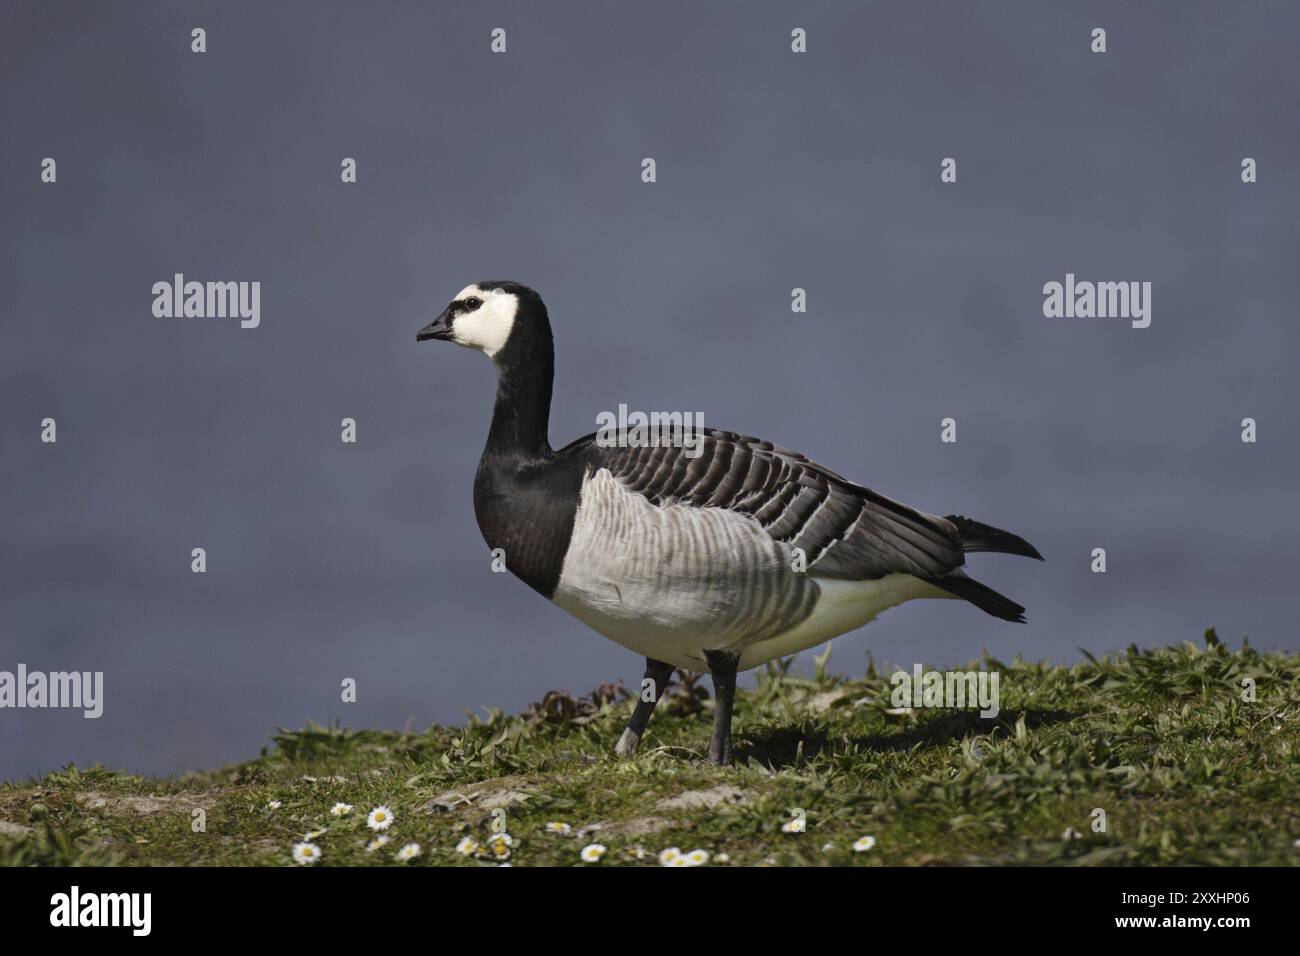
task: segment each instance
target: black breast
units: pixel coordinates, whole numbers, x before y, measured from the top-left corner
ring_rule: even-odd
[[[555,593],[570,540],[580,496],[583,468],[582,461],[560,457],[535,458],[489,453],[480,460],[474,484],[475,515],[481,532],[490,550],[504,550],[504,563],[509,571],[549,600]]]

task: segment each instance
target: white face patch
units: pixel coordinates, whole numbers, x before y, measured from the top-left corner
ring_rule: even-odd
[[[480,350],[490,358],[504,346],[512,330],[518,307],[518,299],[514,294],[494,289],[482,290],[476,285],[469,285],[455,296],[455,300],[462,303],[469,299],[478,299],[483,303],[473,310],[457,312],[452,321],[452,341],[463,346]]]

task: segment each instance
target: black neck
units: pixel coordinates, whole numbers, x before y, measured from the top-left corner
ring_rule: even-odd
[[[554,353],[549,327],[533,328],[524,326],[516,328],[505,345],[494,358],[498,373],[498,388],[485,454],[546,458],[552,454],[548,436],[548,425],[554,373]]]

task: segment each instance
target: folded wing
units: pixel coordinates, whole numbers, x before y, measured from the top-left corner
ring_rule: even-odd
[[[703,508],[719,508],[752,517],[774,541],[803,551],[809,575],[850,580],[878,579],[894,572],[930,579],[946,576],[964,564],[963,549],[956,525],[947,519],[923,513],[854,483],[798,453],[752,437],[707,428],[694,447],[679,445],[620,447],[597,444],[593,434],[561,450],[560,455],[583,455],[593,473],[603,467],[624,486],[658,505],[673,503]]]

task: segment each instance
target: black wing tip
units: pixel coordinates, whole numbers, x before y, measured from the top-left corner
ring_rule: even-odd
[[[985,552],[1010,554],[1032,558],[1041,561],[1046,561],[1038,549],[1020,536],[961,515],[949,515],[945,518],[955,525],[965,553]]]

